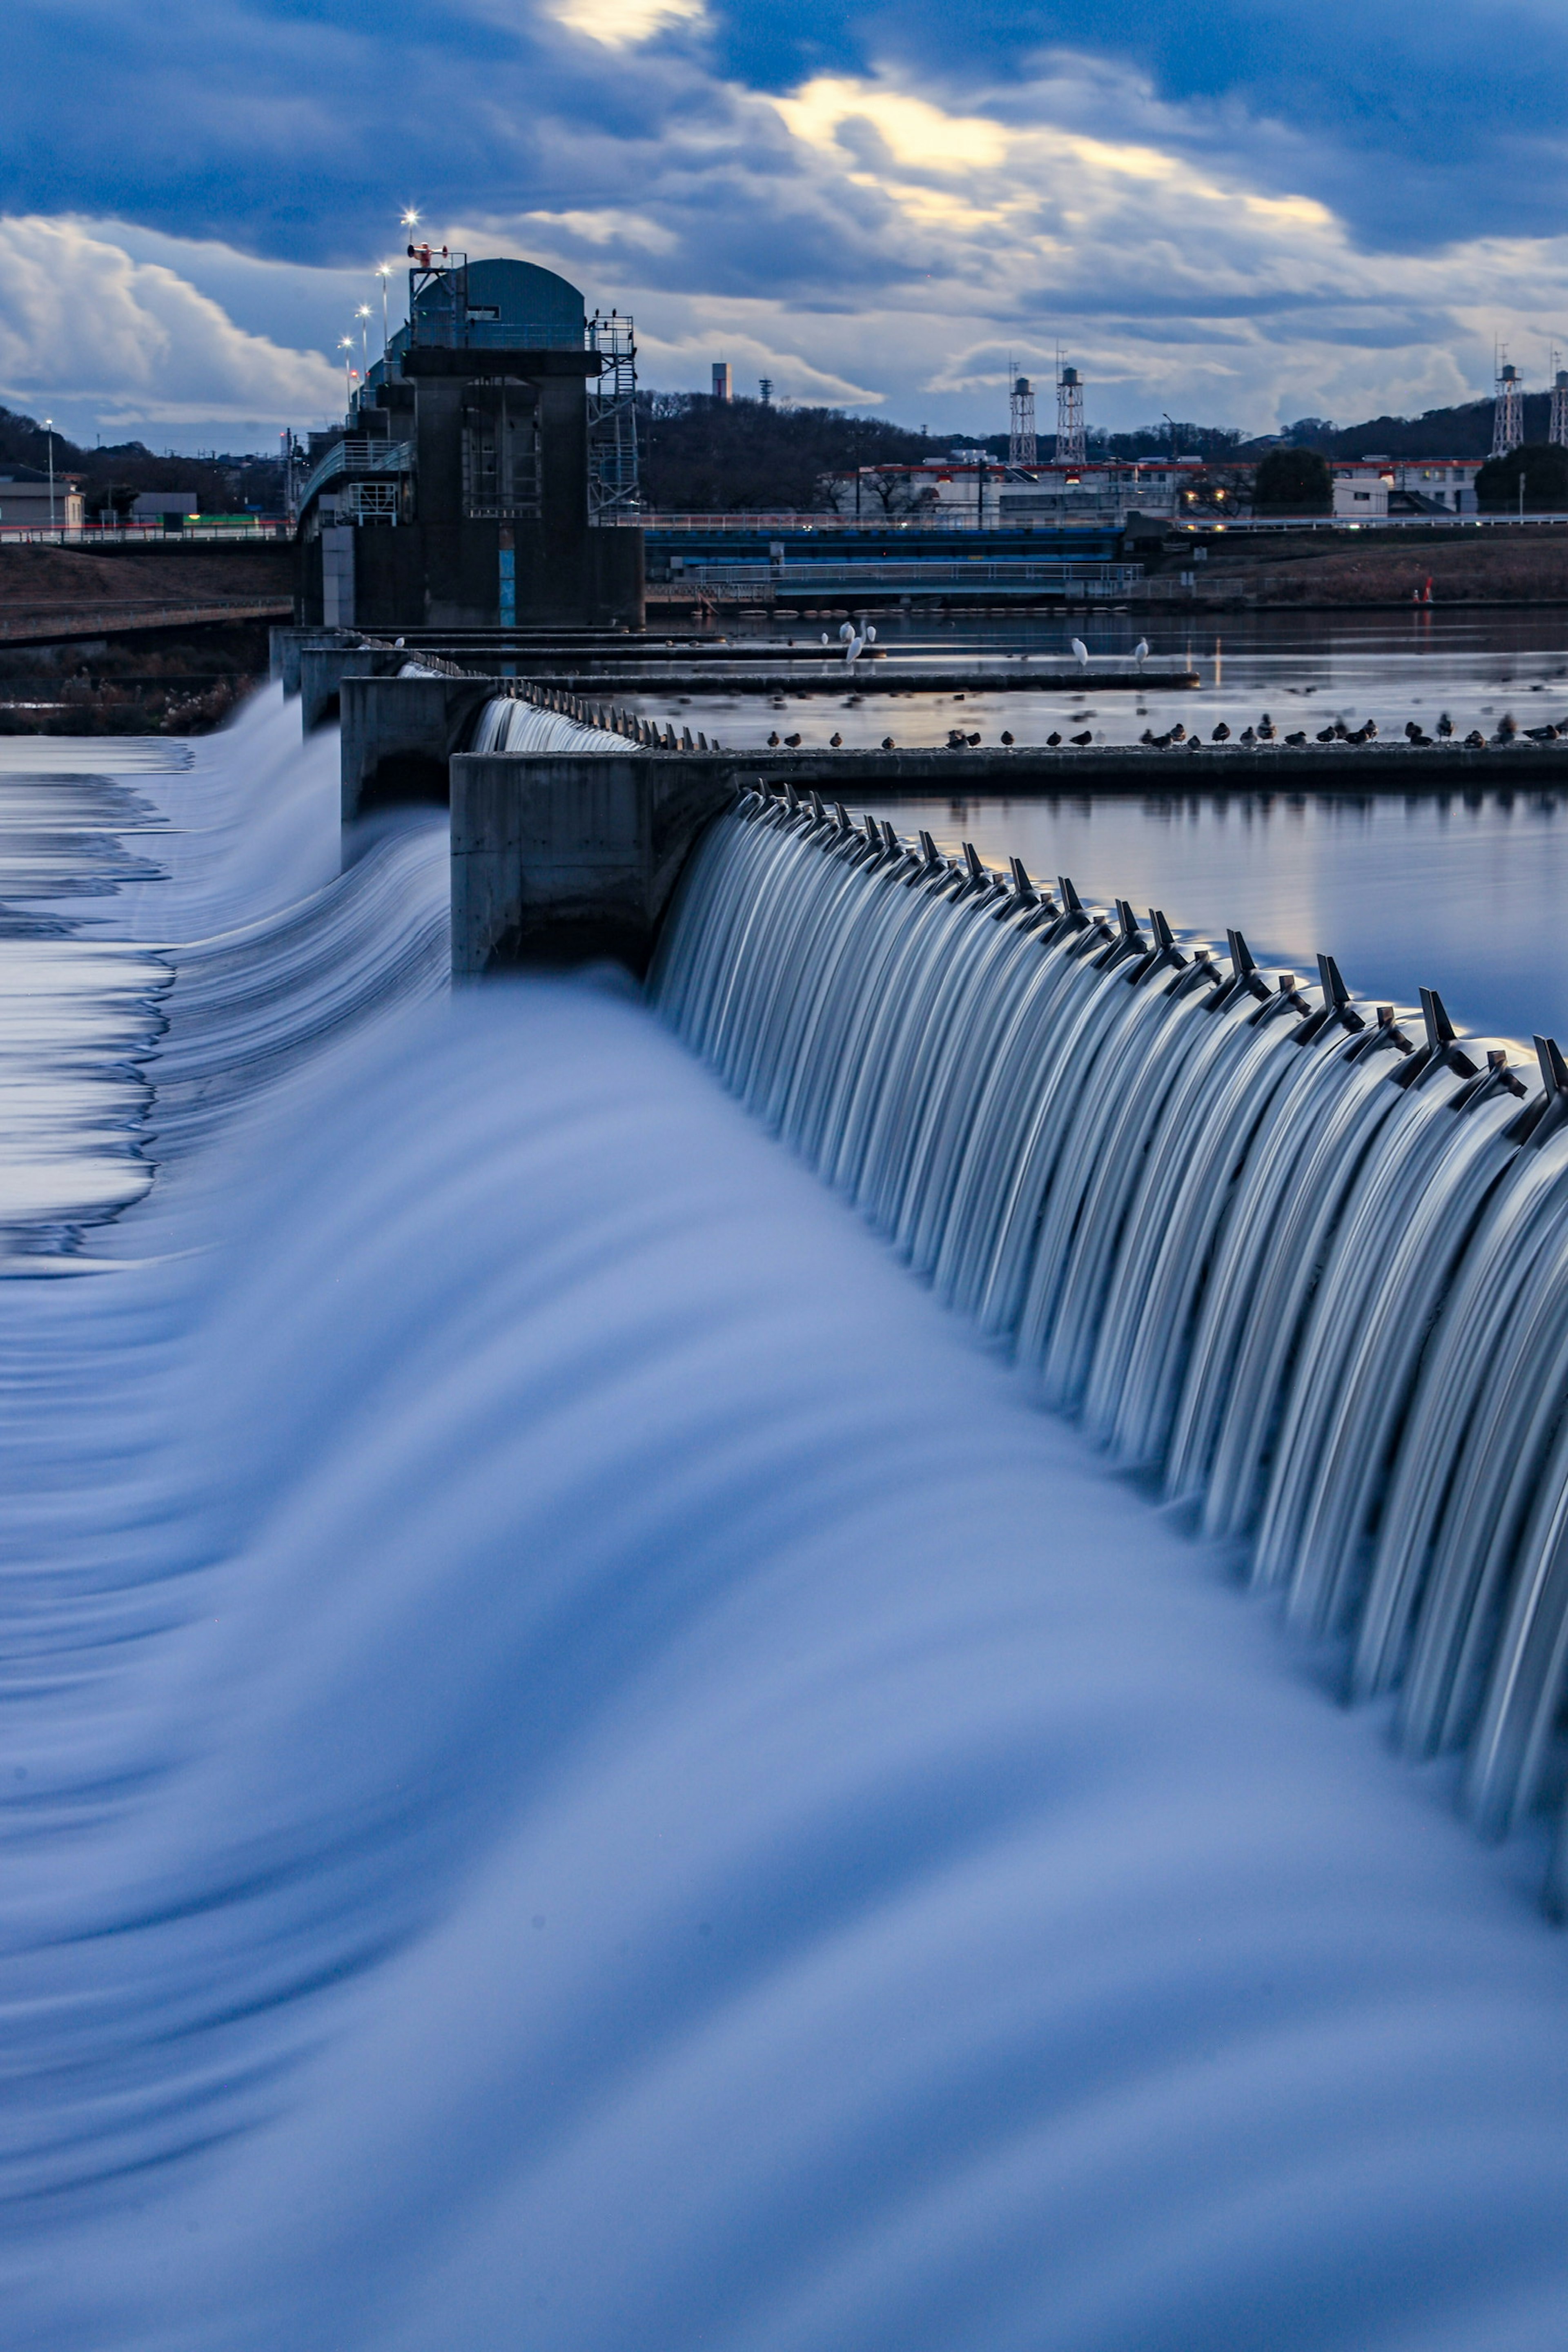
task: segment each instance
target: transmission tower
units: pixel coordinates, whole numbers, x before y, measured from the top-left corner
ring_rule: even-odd
[[[1491,453],[1493,457],[1505,456],[1523,444],[1524,438],[1522,383],[1516,367],[1504,362],[1499,367],[1495,386],[1494,427]]]
[[[1066,366],[1059,368],[1058,384],[1058,427],[1055,455],[1057,463],[1082,465],[1086,459],[1083,387],[1076,368]]]
[[[1035,394],[1029,379],[1020,374],[1013,380],[1010,404],[1008,463],[1015,467],[1034,467],[1037,463]]]

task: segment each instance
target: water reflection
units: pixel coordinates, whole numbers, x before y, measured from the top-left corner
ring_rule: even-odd
[[[1070,874],[1084,893],[1163,907],[1173,924],[1213,936],[1238,924],[1258,950],[1310,971],[1317,950],[1331,950],[1357,992],[1411,1003],[1420,984],[1437,986],[1462,1026],[1526,1039],[1537,1029],[1568,1035],[1568,934],[1562,918],[1568,889],[1568,796],[1553,793],[1474,792],[1430,796],[1248,793],[931,801],[877,799],[866,804],[906,834],[927,826],[945,848],[969,838],[989,862],[1017,854],[1034,874]]]

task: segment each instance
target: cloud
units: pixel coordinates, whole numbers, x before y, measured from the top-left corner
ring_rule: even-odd
[[[558,22],[569,29],[609,47],[636,47],[672,26],[700,21],[704,14],[702,0],[557,0],[551,12]]]
[[[87,417],[112,435],[146,425],[270,421],[271,428],[342,406],[342,378],[321,354],[291,349],[237,326],[220,304],[162,262],[138,261],[110,234],[78,222],[32,218],[0,219],[8,261],[0,287],[0,396],[7,404],[52,413],[65,430],[80,430]]]
[[[341,0],[281,15],[270,0],[168,0],[157,45],[134,40],[121,0],[73,0],[81,55],[76,105],[39,98],[40,28],[61,22],[44,0],[20,0],[0,190],[26,188],[40,265],[0,300],[0,331],[26,358],[3,361],[15,392],[77,384],[110,415],[227,418],[289,403],[300,422],[336,405],[335,343],[374,278],[410,194],[438,237],[541,260],[637,319],[645,382],[702,385],[713,357],[773,379],[782,395],[858,404],[944,432],[1001,427],[1007,355],[1047,375],[1058,340],[1088,375],[1090,420],[1125,425],[1170,411],[1265,430],[1309,410],[1345,416],[1441,404],[1487,388],[1495,334],[1535,379],[1568,312],[1568,254],[1539,191],[1568,182],[1568,151],[1530,89],[1507,137],[1533,142],[1530,204],[1470,168],[1471,130],[1438,137],[1461,81],[1490,103],[1464,47],[1480,20],[1466,0],[1431,0],[1418,81],[1400,80],[1405,24],[1380,0],[1358,16],[1363,49],[1384,60],[1382,131],[1366,132],[1360,55],[1338,62],[1347,95],[1338,110],[1309,103],[1318,53],[1257,9],[1195,0],[1192,13],[1127,0],[1110,33],[1073,36],[1045,0],[1014,12],[778,0],[769,13],[715,0],[396,0],[372,16]],[[68,281],[110,321],[102,339],[43,287],[58,273],[46,236],[86,241]],[[1568,43],[1542,19],[1540,58]],[[1431,115],[1421,153],[1410,91]],[[1214,45],[1171,31],[1178,12]]]

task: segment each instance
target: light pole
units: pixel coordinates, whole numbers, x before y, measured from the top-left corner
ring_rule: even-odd
[[[52,418],[46,418],[45,422],[47,444],[48,494],[49,501],[49,526],[52,530],[55,526],[55,498],[52,429]]]
[[[352,337],[346,336],[340,340],[339,347],[345,354],[343,364],[345,372],[345,397],[346,408],[352,407],[353,387],[352,352]]]
[[[356,313],[361,321],[362,351],[362,383],[368,382],[368,321],[372,314],[370,305],[360,305]]]
[[[390,275],[389,266],[382,265],[376,273],[380,279],[383,301],[384,343],[383,358],[384,368],[389,350],[388,303],[388,282]]]

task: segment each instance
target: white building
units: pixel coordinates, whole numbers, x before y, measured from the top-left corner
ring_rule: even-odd
[[[1401,461],[1370,455],[1360,459],[1331,459],[1333,477],[1333,516],[1336,520],[1366,521],[1387,520],[1392,515],[1436,512],[1476,513],[1475,480],[1484,459],[1439,458]]]

